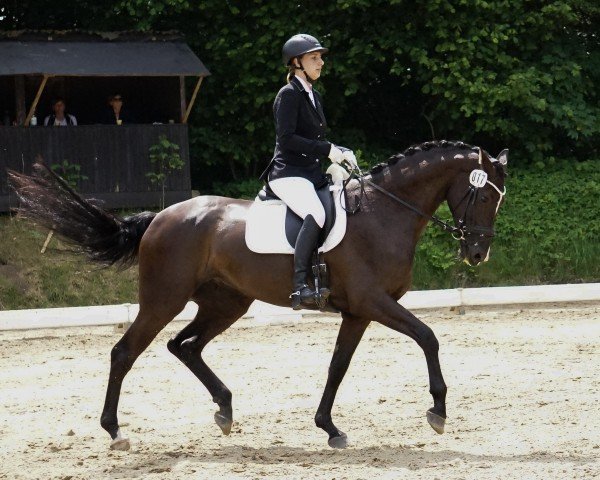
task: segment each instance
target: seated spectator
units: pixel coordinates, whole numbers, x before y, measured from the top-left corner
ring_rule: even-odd
[[[44,126],[77,126],[77,121],[75,116],[64,112],[66,105],[64,99],[60,97],[56,97],[52,102],[52,107],[53,113],[45,117]]]
[[[101,123],[114,125],[118,125],[135,123],[133,116],[129,110],[123,106],[123,98],[119,93],[109,96],[108,102],[109,106],[106,111]]]

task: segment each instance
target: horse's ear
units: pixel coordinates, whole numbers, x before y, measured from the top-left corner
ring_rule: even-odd
[[[485,170],[484,164],[490,165],[493,160],[494,159],[490,158],[486,151],[479,147],[478,156],[479,154],[479,165]]]
[[[505,149],[501,151],[496,158],[499,163],[505,167],[507,167],[506,166],[508,162],[508,154],[509,150],[507,149]]]

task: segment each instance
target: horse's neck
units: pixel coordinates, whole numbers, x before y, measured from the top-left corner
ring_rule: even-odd
[[[467,158],[468,152],[451,149],[437,149],[432,151],[417,153],[385,168],[373,177],[372,181],[416,208],[428,216],[433,215],[439,206],[443,202],[454,179],[468,167],[466,162],[471,161]],[[412,232],[410,243],[401,243],[401,248],[411,252],[418,241],[428,222],[428,218],[407,211],[407,208],[393,201],[371,188],[369,194],[369,207],[378,212],[377,218],[383,223],[387,235],[396,238],[405,236],[407,232]],[[389,220],[397,217],[402,212],[402,222],[394,222]]]
[[[429,152],[423,152],[404,159],[386,168],[373,180],[385,189],[406,201],[428,215],[432,215],[444,200],[451,183],[458,171],[462,168],[463,158],[454,158],[454,153],[446,150],[436,150]]]

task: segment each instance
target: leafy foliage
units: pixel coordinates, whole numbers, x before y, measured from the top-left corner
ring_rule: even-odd
[[[496,224],[496,237],[492,244],[490,262],[471,268],[458,260],[458,244],[448,233],[430,224],[417,246],[414,274],[414,287],[419,289],[452,288],[459,286],[487,286],[594,281],[600,280],[600,223],[597,219],[597,200],[600,196],[600,160],[580,162],[555,162],[550,165],[535,165],[509,168],[505,201],[500,208]],[[214,184],[215,193],[229,197],[254,198],[261,184],[252,178],[246,181]],[[445,202],[435,214],[452,224],[453,220]]]
[[[457,262],[457,243],[446,233],[433,226],[428,227],[417,249],[413,285],[415,289],[452,288],[462,286],[490,286],[600,281],[600,224],[597,220],[597,200],[600,194],[600,160],[575,164],[566,163],[545,167],[512,168],[508,178],[506,203],[501,206],[496,226],[497,238],[493,241],[490,262],[474,268]],[[97,269],[89,266],[83,257],[68,254],[68,248],[59,241],[53,242],[53,255],[40,255],[39,250],[44,240],[44,234],[30,228],[29,224],[12,217],[0,217],[0,305],[4,309],[136,302],[137,270]],[[222,193],[228,196],[254,197],[260,184],[255,179],[234,184],[221,185]],[[442,205],[437,213],[448,220],[450,215],[446,205]]]
[[[271,156],[273,143],[272,99],[284,81],[285,71],[280,60],[280,49],[286,38],[302,30],[312,33],[331,49],[318,87],[323,93],[333,142],[366,152],[383,151],[389,154],[430,138],[457,138],[496,151],[509,146],[513,163],[551,162],[555,159],[583,160],[600,156],[600,105],[598,91],[600,83],[600,6],[593,0],[558,0],[540,3],[523,0],[423,0],[338,0],[324,3],[311,0],[292,3],[258,0],[251,2],[211,0],[193,2],[186,0],[123,0],[51,2],[47,0],[11,0],[0,8],[0,28],[75,28],[93,30],[179,30],[213,74],[203,85],[198,106],[192,113],[190,135],[194,184],[206,188],[213,179],[226,181],[256,178]]]
[[[77,164],[72,164],[66,159],[61,163],[51,165],[51,169],[63,178],[72,189],[77,189],[80,182],[89,178],[81,173],[81,166]]]
[[[254,199],[263,185],[262,181],[255,179],[250,179],[237,182],[227,182],[229,183],[216,182],[213,186],[214,191],[217,195],[233,198]]]
[[[153,166],[154,170],[145,174],[152,184],[161,185],[161,193],[160,210],[164,209],[165,201],[165,194],[166,182],[169,174],[174,171],[182,169],[185,164],[179,153],[179,145],[168,140],[166,135],[160,135],[157,143],[153,145],[149,148],[149,153],[150,161]]]
[[[447,234],[430,225],[418,246],[415,273],[415,286],[422,288],[439,288],[453,286],[475,286],[596,281],[600,278],[600,223],[597,218],[597,205],[600,192],[600,161],[588,161],[579,163],[565,162],[551,166],[512,169],[507,180],[507,194],[505,203],[500,209],[496,225],[497,235],[492,245],[490,261],[486,264],[473,268],[456,262],[457,244]],[[447,206],[443,204],[438,213],[444,218],[451,218]]]

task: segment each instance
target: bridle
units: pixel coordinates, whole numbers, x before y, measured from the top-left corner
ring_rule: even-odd
[[[350,177],[343,182],[342,192],[346,195],[346,186],[353,179],[357,179],[360,184],[360,196],[357,196],[357,203],[353,209],[345,210],[352,215],[360,209],[362,198],[365,193],[364,186],[364,182],[366,184],[417,214],[427,219],[443,230],[449,232],[455,240],[464,241],[475,241],[481,237],[494,238],[495,232],[493,228],[476,225],[470,226],[466,224],[466,220],[470,207],[474,205],[477,199],[480,189],[489,184],[498,192],[499,198],[495,212],[495,216],[506,193],[506,187],[501,191],[494,183],[488,180],[488,175],[482,168],[474,169],[469,176],[470,185],[467,191],[461,200],[457,205],[457,209],[466,199],[467,204],[462,216],[458,221],[458,225],[454,226],[434,215],[429,215],[418,208],[395,195],[382,187],[367,179],[358,166],[354,166],[351,171]],[[479,166],[482,167],[482,151],[479,147]]]
[[[479,194],[480,189],[489,184],[495,189],[499,196],[494,215],[496,216],[503,199],[506,193],[506,187],[501,191],[494,183],[488,180],[487,173],[481,168],[472,171],[469,177],[470,185],[466,193],[457,205],[457,209],[466,198],[467,200],[467,205],[461,217],[458,221],[458,228],[461,232],[461,236],[455,239],[465,241],[472,239],[477,240],[477,237],[482,238],[486,237],[493,238],[495,234],[494,228],[488,227],[484,227],[476,225],[472,226],[467,226],[466,221],[470,207],[474,205]],[[479,152],[479,165],[482,166],[482,153],[480,147]]]

